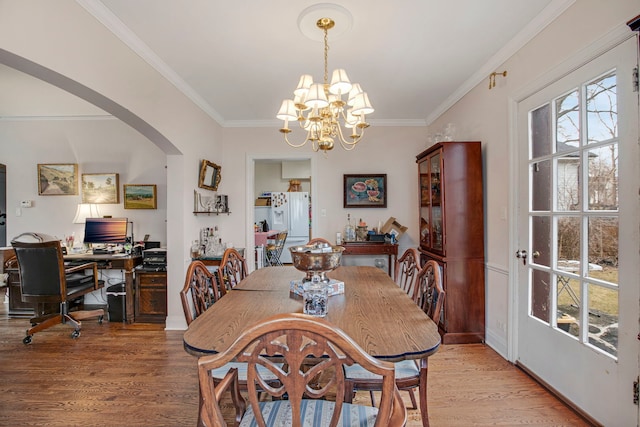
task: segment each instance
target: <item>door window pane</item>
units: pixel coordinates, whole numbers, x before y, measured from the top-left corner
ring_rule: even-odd
[[[531,190],[532,194],[532,211],[551,211],[551,199],[550,195],[551,181],[551,164],[549,160],[546,160],[533,163],[531,169],[531,178],[532,186]]]
[[[550,105],[546,104],[530,112],[531,148],[532,159],[547,155],[551,153],[551,138]]]
[[[617,289],[612,289],[594,284],[588,284],[589,318],[589,343],[611,355],[617,356],[618,336],[618,293]]]
[[[590,143],[605,141],[616,138],[618,134],[617,127],[617,106],[616,83],[616,77],[615,73],[611,73],[603,77],[594,81],[586,86],[586,102],[587,112],[586,116],[587,126],[587,142]]]
[[[580,295],[580,280],[574,277],[573,278],[563,274],[559,274],[556,279],[557,289],[557,327],[574,336],[579,336],[580,329],[578,319],[580,315],[581,298]]]
[[[580,209],[580,160],[579,153],[571,153],[573,154],[563,156],[556,159],[556,168],[557,172],[556,179],[557,194],[556,209],[559,211],[574,211]]]
[[[590,217],[588,221],[588,254],[589,266],[587,275],[607,282],[613,284],[618,284],[618,252],[619,230],[618,217]]]
[[[532,216],[532,258],[530,262],[549,267],[550,265],[551,243],[550,235],[551,237],[550,221],[548,216]]]
[[[536,318],[549,324],[550,296],[550,273],[534,269],[532,270],[531,303],[531,315]]]
[[[618,144],[616,143],[588,150],[587,154],[589,167],[588,187],[589,197],[589,210],[618,210]]]
[[[581,246],[580,217],[576,216],[559,216],[557,219],[557,250],[558,268],[560,268],[562,262],[568,262],[570,261],[572,272],[580,272],[580,250]]]
[[[569,93],[556,99],[555,104],[556,134],[556,152],[563,152],[571,150],[579,146],[580,138],[580,112],[579,93],[577,89]]]

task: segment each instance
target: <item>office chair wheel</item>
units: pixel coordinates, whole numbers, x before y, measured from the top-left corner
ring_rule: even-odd
[[[23,340],[23,344],[27,345],[32,343],[32,335],[27,335]]]
[[[78,338],[80,335],[80,331],[81,330],[77,329],[75,330],[71,333],[71,337],[74,339]]]
[[[104,316],[102,315],[100,315],[98,319],[98,323],[101,324],[103,324],[103,320]]]

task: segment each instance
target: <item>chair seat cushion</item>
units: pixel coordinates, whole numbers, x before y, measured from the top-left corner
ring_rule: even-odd
[[[238,380],[241,382],[246,382],[247,378],[247,364],[239,362],[231,362],[221,367],[211,371],[212,378],[219,380],[223,378],[228,372],[232,368],[237,368],[238,372]],[[268,369],[260,365],[257,365],[258,372],[263,379],[267,381],[277,380],[277,377]],[[281,367],[282,369],[282,364],[275,364]]]
[[[335,407],[335,402],[323,400],[315,400],[303,399],[301,405],[302,426],[307,427],[323,427],[328,426]],[[339,421],[337,425],[343,427],[363,427],[374,426],[376,417],[378,412],[378,408],[369,406],[349,404],[345,403],[342,408],[342,412]],[[266,401],[259,404],[264,418],[267,425],[271,427],[287,427],[292,425],[291,418],[292,416],[290,402],[287,400],[280,400],[276,401]],[[240,427],[253,427],[257,425],[251,405],[249,405],[240,423]]]
[[[419,374],[419,368],[414,360],[404,360],[399,362],[394,363],[396,380],[418,376]],[[362,380],[368,380],[377,379],[382,380],[381,376],[372,373],[363,368],[360,365],[356,364],[351,366],[344,366],[345,373],[345,377],[349,379]]]

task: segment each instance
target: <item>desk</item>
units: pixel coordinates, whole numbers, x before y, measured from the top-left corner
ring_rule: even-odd
[[[380,269],[373,267],[352,267],[342,266],[328,274],[329,278],[345,281],[345,294],[330,296],[327,320],[344,331],[372,356],[391,361],[425,358],[436,352],[440,344],[440,337],[436,324]],[[304,274],[291,266],[259,269],[253,272],[232,290],[192,322],[183,337],[184,349],[195,356],[223,351],[248,327],[269,316],[281,313],[303,312],[302,298],[289,292],[289,281],[302,278]]]
[[[134,267],[142,263],[142,255],[131,255],[123,256],[107,254],[69,254],[64,256],[64,261],[75,261],[98,262],[98,269],[119,269],[124,271],[125,279],[125,289],[127,294],[126,301],[126,315],[127,323],[132,323],[135,321],[134,312]]]
[[[371,242],[366,241],[362,242],[343,242],[340,246],[344,247],[343,255],[388,255],[388,273],[391,278],[392,276],[392,265],[395,265],[398,253],[398,245],[384,242]]]

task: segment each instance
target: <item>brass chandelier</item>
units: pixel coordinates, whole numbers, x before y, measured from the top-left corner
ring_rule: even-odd
[[[284,122],[284,127],[280,131],[289,145],[296,148],[304,146],[310,140],[314,152],[321,150],[325,152],[332,150],[336,139],[344,149],[348,151],[353,150],[364,134],[364,129],[370,125],[366,122],[366,115],[374,111],[369,101],[367,93],[362,90],[359,84],[350,82],[344,69],[333,70],[331,82],[328,81],[328,30],[334,27],[335,23],[331,18],[320,18],[315,25],[324,32],[324,83],[314,83],[311,75],[305,74],[301,76],[297,87],[294,92],[294,98],[284,100],[276,117]],[[297,121],[306,134],[305,140],[298,144],[290,143],[288,136],[292,131],[289,127],[289,121]],[[350,130],[351,134],[347,139],[344,135],[342,126]]]

